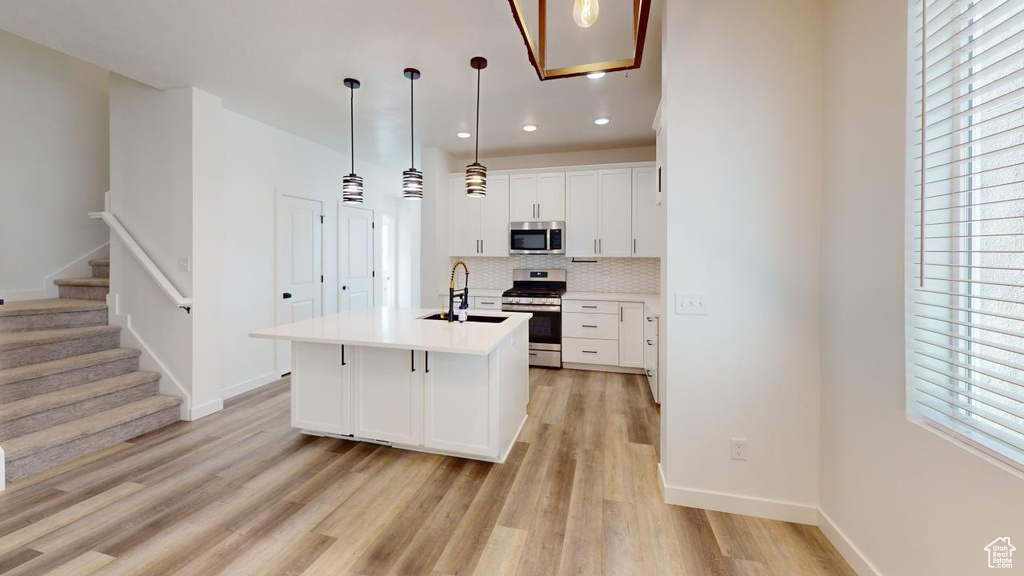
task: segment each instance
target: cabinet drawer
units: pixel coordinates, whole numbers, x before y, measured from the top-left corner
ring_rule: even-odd
[[[607,314],[596,314],[574,313],[562,313],[562,324],[563,336],[573,338],[586,338],[606,340],[618,340],[619,336],[618,329],[619,320],[618,316]]]
[[[619,306],[618,302],[595,301],[575,300],[562,300],[562,312],[598,314],[613,314],[618,316],[619,312]]]
[[[573,338],[562,338],[562,354],[564,362],[609,365],[618,366],[618,342],[614,340],[604,340]]]
[[[501,310],[501,297],[474,297],[473,299],[475,303],[475,309],[482,310]]]

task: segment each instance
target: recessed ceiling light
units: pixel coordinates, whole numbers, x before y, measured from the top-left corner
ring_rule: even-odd
[[[522,129],[526,132],[533,132],[537,130],[537,126],[535,125],[527,124],[522,127]]]
[[[605,76],[606,72],[602,71],[595,71],[597,72],[592,72],[588,74],[587,73],[587,78],[594,79],[599,79]]]
[[[594,120],[594,124],[600,126],[608,124],[610,122],[610,118],[606,117],[599,117]]]
[[[460,131],[455,135],[459,138],[463,139],[467,139],[471,137],[471,133],[463,131]]]

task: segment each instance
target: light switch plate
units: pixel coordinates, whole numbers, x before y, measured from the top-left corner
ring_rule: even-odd
[[[191,257],[179,257],[177,265],[179,271],[186,272],[191,272]]]
[[[689,294],[677,292],[675,296],[675,313],[678,315],[708,315],[707,297],[703,294]]]

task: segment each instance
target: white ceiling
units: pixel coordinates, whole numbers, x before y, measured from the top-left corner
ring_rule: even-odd
[[[225,107],[345,152],[348,148],[348,93],[340,81],[348,75],[359,79],[363,87],[356,92],[356,154],[387,166],[408,164],[409,87],[401,72],[409,65],[420,69],[424,77],[416,83],[417,143],[426,146],[437,146],[461,157],[472,156],[473,141],[456,139],[457,130],[474,131],[475,73],[468,64],[471,56],[484,55],[490,62],[482,77],[481,155],[492,156],[622,147],[653,144],[651,125],[660,95],[660,32],[661,2],[655,1],[641,70],[610,74],[600,80],[576,78],[539,82],[506,0],[94,0],[3,0],[0,4],[0,28],[161,89],[197,86],[223,98]],[[609,5],[593,29],[595,39],[600,39],[602,21],[612,22],[614,0],[605,0]],[[597,116],[610,116],[613,122],[600,128],[591,122]],[[524,133],[520,127],[528,122],[540,126],[535,133]],[[571,0],[561,0],[571,21]]]

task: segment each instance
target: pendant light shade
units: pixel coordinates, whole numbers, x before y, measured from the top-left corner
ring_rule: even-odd
[[[406,68],[403,75],[410,80],[410,145],[411,167],[403,172],[403,182],[402,186],[404,199],[415,200],[421,200],[423,197],[423,173],[415,168],[414,149],[414,82],[421,77],[420,71],[414,68]]]
[[[471,67],[477,71],[476,127],[476,135],[475,158],[473,163],[468,165],[466,169],[466,195],[470,197],[484,197],[486,194],[486,180],[487,174],[486,167],[479,163],[479,130],[480,108],[480,71],[487,67],[487,59],[478,56],[471,59]]]
[[[350,138],[351,160],[351,173],[343,177],[342,194],[343,203],[352,203],[356,204],[363,203],[364,195],[363,179],[355,173],[354,166],[354,90],[360,88],[360,82],[352,78],[345,78],[344,85],[350,89]]]

